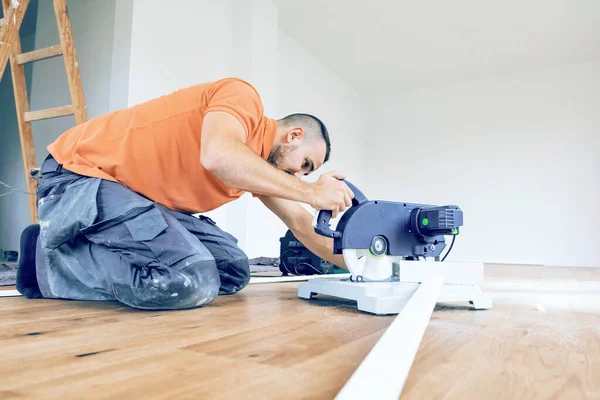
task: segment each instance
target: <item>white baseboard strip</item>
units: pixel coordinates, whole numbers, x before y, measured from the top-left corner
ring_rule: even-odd
[[[0,290],[0,297],[15,297],[22,296],[22,294],[16,290]]]
[[[397,400],[401,393],[431,316],[437,300],[442,292],[443,278],[436,276],[431,276],[426,279],[362,362],[335,398],[337,400],[355,400],[371,398],[381,400]]]
[[[298,276],[285,276],[263,277],[251,277],[249,284],[275,283],[287,282],[304,281],[317,278],[349,278],[351,274],[324,274],[320,275]]]

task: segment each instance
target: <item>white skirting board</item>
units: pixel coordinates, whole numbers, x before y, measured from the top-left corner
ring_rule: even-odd
[[[288,282],[302,281],[306,281],[317,278],[349,278],[351,274],[323,274],[321,275],[295,276],[285,276],[263,277],[251,277],[249,284],[275,283]]]
[[[395,400],[399,398],[437,301],[442,291],[443,283],[443,278],[434,276],[426,278],[406,305],[362,362],[338,394],[336,400],[360,400],[364,399]]]
[[[412,282],[416,283],[421,282],[428,276],[439,276],[443,277],[445,284],[474,285],[482,285],[484,281],[484,264],[473,262],[447,262],[425,261],[407,261],[403,260],[399,262],[399,280],[403,282]]]
[[[0,297],[15,297],[22,296],[22,294],[16,290],[0,290]]]

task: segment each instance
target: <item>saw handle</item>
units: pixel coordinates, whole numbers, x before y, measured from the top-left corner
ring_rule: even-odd
[[[320,210],[315,213],[315,218],[313,221],[313,225],[315,232],[323,236],[335,238],[341,237],[341,233],[331,229],[329,224],[332,216],[332,210]],[[368,201],[367,197],[354,185],[348,181],[344,180],[343,182],[351,189],[354,194],[354,198],[352,200],[352,205],[353,207]]]

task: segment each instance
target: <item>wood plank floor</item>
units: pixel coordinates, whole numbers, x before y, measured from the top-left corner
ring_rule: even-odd
[[[234,296],[221,297],[206,308],[173,312],[144,312],[122,307],[115,303],[101,303],[0,298],[0,399],[61,398],[127,399],[131,398],[188,399],[332,399],[394,318],[359,313],[351,302],[328,298],[309,301],[298,299],[296,293],[297,283],[252,285]],[[600,399],[600,269],[583,269],[489,266],[486,270],[486,291],[493,296],[494,309],[476,312],[464,304],[441,304],[436,307],[402,394],[401,399]]]

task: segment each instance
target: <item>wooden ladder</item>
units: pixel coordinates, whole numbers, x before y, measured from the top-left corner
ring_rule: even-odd
[[[69,17],[65,0],[53,0],[60,41],[59,44],[25,53],[21,53],[21,46],[19,30],[30,0],[2,0],[4,18],[0,20],[0,80],[10,59],[11,71],[20,138],[23,161],[29,201],[29,206],[32,223],[38,223],[36,195],[37,182],[36,177],[38,172],[31,123],[33,121],[70,115],[74,115],[76,124],[80,124],[87,121],[87,113]],[[72,104],[43,110],[30,111],[23,64],[56,56],[63,55],[70,94]]]

